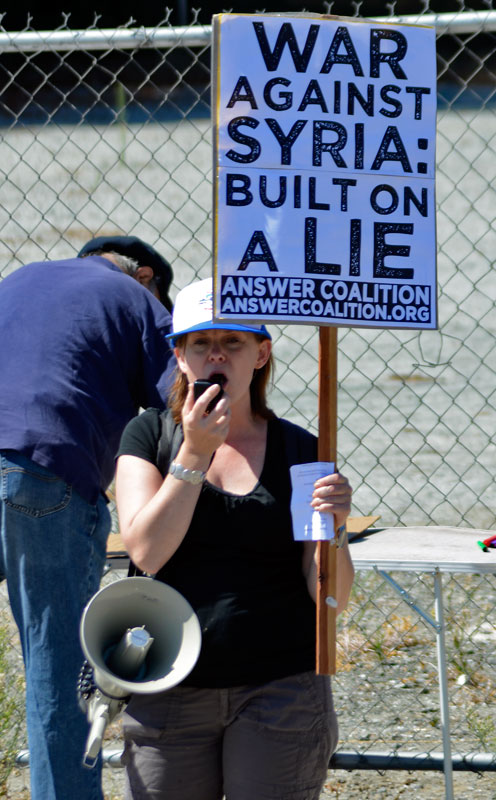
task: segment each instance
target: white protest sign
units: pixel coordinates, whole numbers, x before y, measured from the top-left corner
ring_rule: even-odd
[[[214,17],[214,245],[215,317],[220,320],[257,319],[264,322],[377,327],[433,328],[437,327],[435,193],[436,75],[435,28],[310,15],[222,14]]]

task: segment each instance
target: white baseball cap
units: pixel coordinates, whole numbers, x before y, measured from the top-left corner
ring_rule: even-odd
[[[266,339],[272,339],[265,326],[253,324],[252,325],[229,322],[213,322],[213,292],[212,279],[208,278],[189,285],[182,289],[177,295],[173,310],[173,332],[167,336],[175,346],[178,337],[194,331],[207,330],[232,330],[250,332],[263,335]]]

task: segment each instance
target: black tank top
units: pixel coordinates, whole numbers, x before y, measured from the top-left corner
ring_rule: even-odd
[[[259,683],[312,669],[315,665],[315,605],[308,592],[302,572],[302,544],[293,540],[290,510],[290,478],[281,423],[276,419],[269,421],[265,461],[260,479],[254,489],[246,495],[233,495],[205,482],[188,531],[178,550],[155,577],[175,588],[189,601],[199,618],[202,631],[202,646],[198,663],[182,684],[199,687],[223,687]],[[127,449],[124,436],[119,452],[144,456],[129,444]],[[156,447],[155,434],[148,430],[150,445]],[[135,421],[143,429],[145,413]],[[157,421],[149,420],[153,429]]]

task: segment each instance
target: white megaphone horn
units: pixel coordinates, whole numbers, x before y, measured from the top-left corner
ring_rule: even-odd
[[[201,632],[198,618],[189,604],[182,595],[170,586],[147,577],[133,577],[116,581],[97,592],[85,607],[80,626],[80,639],[83,651],[93,671],[93,680],[96,688],[86,700],[87,716],[91,726],[82,763],[91,768],[96,762],[106,727],[123,707],[131,694],[151,694],[164,691],[177,685],[190,673],[198,658],[201,645]]]

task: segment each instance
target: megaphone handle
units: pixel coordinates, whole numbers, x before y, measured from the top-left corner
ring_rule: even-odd
[[[109,721],[109,716],[108,712],[109,708],[107,703],[100,703],[96,711],[96,715],[94,719],[87,739],[86,748],[83,759],[83,765],[91,769],[95,766],[101,747],[102,742],[106,727]]]

